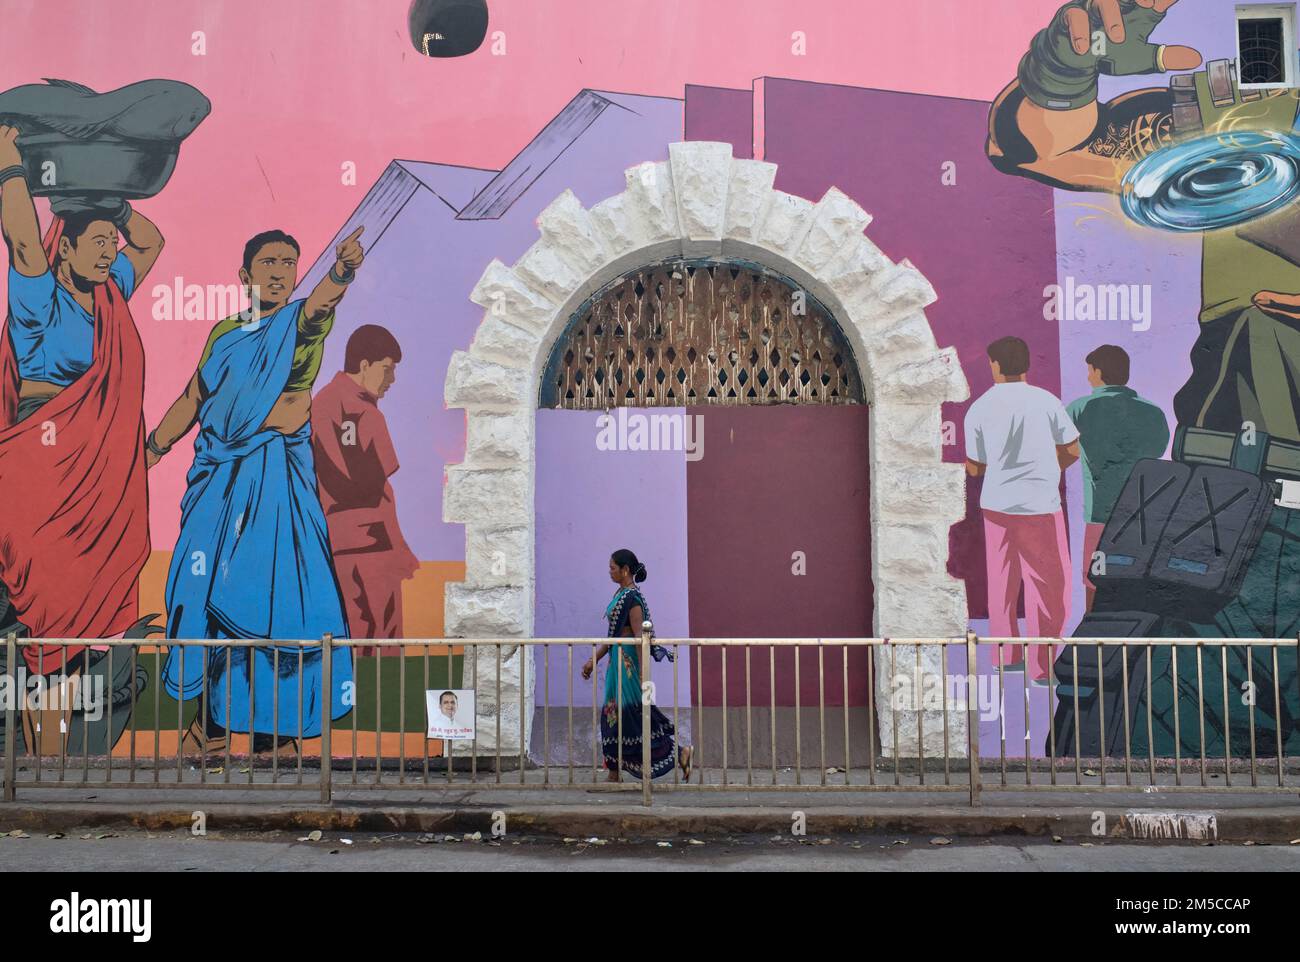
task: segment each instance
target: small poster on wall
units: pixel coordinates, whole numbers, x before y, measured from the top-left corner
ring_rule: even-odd
[[[427,737],[441,739],[474,739],[475,711],[474,690],[436,690],[426,690],[426,702],[428,725]]]

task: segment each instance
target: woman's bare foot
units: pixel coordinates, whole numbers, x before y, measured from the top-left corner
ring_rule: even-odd
[[[679,749],[678,756],[678,760],[682,773],[683,781],[689,782],[691,777],[692,767],[693,748],[690,746],[686,746]]]
[[[193,755],[205,754],[210,755],[219,754],[225,751],[227,742],[225,737],[208,738],[199,717],[196,717],[185,733],[181,742],[182,754]]]
[[[608,773],[607,778],[607,782],[620,782],[620,776],[619,772],[610,770]]]

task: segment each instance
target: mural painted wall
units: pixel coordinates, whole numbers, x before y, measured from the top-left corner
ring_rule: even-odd
[[[858,4],[581,2],[268,2],[249,9],[199,0],[89,8],[66,0],[11,0],[0,16],[0,217],[8,252],[6,328],[0,350],[0,628],[46,638],[150,637],[136,667],[98,647],[26,647],[28,673],[102,675],[110,689],[149,691],[114,727],[23,722],[26,746],[153,751],[156,688],[162,750],[318,748],[322,716],[333,716],[335,753],[440,754],[443,743],[424,739],[424,689],[468,684],[463,646],[335,648],[326,687],[320,647],[178,647],[170,639],[443,639],[448,587],[466,577],[466,526],[443,520],[443,474],[466,457],[466,416],[443,400],[453,353],[469,349],[486,311],[469,297],[491,263],[514,264],[538,238],[538,216],[567,191],[587,209],[627,189],[627,169],[665,159],[680,140],[729,144],[734,158],[776,164],[775,188],[815,203],[833,187],[871,214],[869,236],[887,258],[914,266],[938,295],[921,316],[879,336],[955,349],[971,398],[939,412],[944,460],[969,473],[946,545],[889,546],[889,564],[941,567],[964,587],[969,627],[984,636],[1294,637],[1300,615],[1296,545],[1300,532],[1300,253],[1293,238],[1300,169],[1294,48],[1289,87],[1252,84],[1271,63],[1239,47],[1233,0],[1009,0],[996,8],[950,0]],[[878,604],[881,546],[871,544],[870,393],[813,396],[824,370],[869,383],[867,363],[829,334],[814,358],[803,311],[759,295],[789,281],[737,255],[722,263],[629,263],[663,273],[664,291],[595,286],[559,337],[548,375],[602,369],[612,380],[567,402],[536,382],[534,543],[505,540],[495,550],[535,572],[530,621],[539,638],[590,638],[653,613],[660,638],[891,635]],[[1196,710],[1195,659],[1096,663],[1096,648],[1020,651],[1010,645],[979,663],[985,751],[1058,755],[1124,752],[1117,677],[1135,678],[1129,711],[1154,717],[1129,735],[1133,753],[1174,754],[1173,705]],[[1183,728],[1181,754],[1243,745],[1254,709],[1261,754],[1300,747],[1295,661],[1227,645],[1201,649],[1243,697],[1211,710],[1205,740]],[[583,761],[614,689],[583,670],[591,647],[529,653],[532,757]],[[745,676],[687,649],[653,667],[657,705],[679,718],[673,738],[714,748]],[[698,426],[699,448],[642,445],[611,429],[614,409]],[[774,758],[812,694],[793,684],[793,660],[754,697],[770,707]],[[848,709],[861,746],[880,715],[862,665],[850,660],[827,702]],[[582,356],[598,336],[626,344],[627,358]],[[586,722],[572,745],[556,717],[572,703]],[[616,332],[590,332],[604,302]],[[617,548],[635,551],[632,565],[609,567]]]

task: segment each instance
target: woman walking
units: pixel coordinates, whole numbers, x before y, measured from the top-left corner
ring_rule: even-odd
[[[606,673],[600,726],[603,754],[611,783],[619,780],[620,753],[622,768],[638,779],[642,777],[642,684],[640,670],[642,624],[651,620],[648,606],[637,584],[646,580],[646,568],[629,549],[620,549],[610,557],[609,577],[619,586],[605,612],[609,638],[633,638],[634,642],[614,642],[600,646],[582,668],[582,678],[589,679],[596,663],[609,652],[611,657]],[[650,709],[651,778],[658,778],[672,771],[675,763],[681,767],[683,780],[690,781],[692,749],[688,746],[675,749],[675,731],[672,722],[653,704]],[[655,644],[650,651],[656,662],[672,655],[664,648]]]

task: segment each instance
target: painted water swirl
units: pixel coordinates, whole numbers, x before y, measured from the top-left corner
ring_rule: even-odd
[[[1128,217],[1143,225],[1174,232],[1198,232],[1238,225],[1273,212],[1300,196],[1300,139],[1293,134],[1267,131],[1246,131],[1205,136],[1165,147],[1141,160],[1125,176],[1121,190],[1121,206]]]

